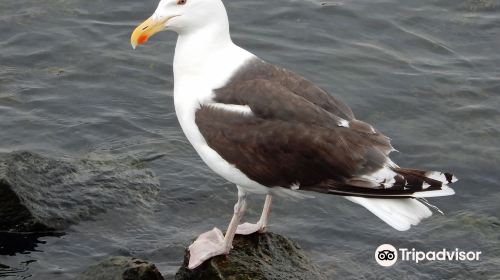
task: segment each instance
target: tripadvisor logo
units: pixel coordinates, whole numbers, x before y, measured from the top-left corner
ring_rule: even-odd
[[[414,248],[410,249],[402,248],[397,249],[393,246],[389,244],[382,244],[375,251],[375,259],[378,264],[385,267],[389,267],[395,264],[399,259],[402,261],[411,261],[417,263],[424,261],[478,261],[482,252],[480,251],[463,251],[457,248],[453,250],[444,249],[437,251],[419,251]]]
[[[388,267],[394,265],[397,261],[398,257],[398,253],[395,247],[389,244],[383,244],[378,247],[375,252],[375,259],[379,265],[386,267]]]

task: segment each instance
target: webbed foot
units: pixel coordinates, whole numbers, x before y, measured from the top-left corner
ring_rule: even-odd
[[[189,246],[190,256],[188,268],[193,269],[197,267],[207,260],[215,256],[229,253],[230,246],[226,246],[226,244],[223,233],[217,228],[214,228],[213,230],[206,232],[202,234]]]

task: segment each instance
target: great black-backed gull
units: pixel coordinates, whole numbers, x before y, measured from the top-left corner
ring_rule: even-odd
[[[229,253],[235,234],[248,234],[265,230],[268,222],[273,190],[286,188],[292,191],[310,191],[344,196],[348,199],[363,206],[394,228],[403,231],[432,215],[424,198],[451,195],[455,192],[447,185],[457,181],[450,173],[401,168],[387,156],[393,149],[388,138],[369,124],[356,119],[350,107],[299,75],[264,61],[231,41],[227,12],[221,0],[162,0],[152,16],[136,28],[131,37],[132,47],[143,44],[154,34],[163,30],[171,30],[178,33],[174,62],[174,100],[177,117],[186,136],[205,163],[214,171],[238,187],[238,200],[234,208],[234,213],[225,235],[217,228],[203,234],[190,246],[190,268],[194,268],[213,256]],[[255,224],[246,223],[239,225],[245,209],[247,193],[267,194],[261,219]]]

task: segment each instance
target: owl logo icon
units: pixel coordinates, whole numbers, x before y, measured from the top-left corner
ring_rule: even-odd
[[[398,257],[398,253],[396,248],[393,246],[389,244],[383,244],[376,249],[375,254],[375,259],[378,264],[385,267],[389,267],[393,265],[397,262]]]

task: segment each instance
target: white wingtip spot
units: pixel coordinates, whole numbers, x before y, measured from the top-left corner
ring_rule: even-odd
[[[447,182],[446,178],[442,172],[430,171],[429,171],[425,173],[425,175],[426,177],[431,179],[443,182]]]
[[[389,160],[388,161],[384,167],[370,174],[368,174],[360,176],[362,178],[370,182],[374,182],[377,183],[382,184],[387,188],[389,188],[393,186],[396,181],[395,178],[397,174],[393,171],[391,167],[396,164]]]
[[[430,187],[431,185],[425,182],[424,182],[422,186],[422,190],[423,188],[424,190]]]
[[[350,127],[349,123],[350,122],[344,119],[343,119],[339,122],[338,126],[343,127],[348,127],[346,128]]]
[[[424,174],[424,175],[429,178],[435,180],[442,182],[444,184],[448,184],[450,183],[447,178],[445,174],[446,173],[434,171],[429,171]],[[451,183],[454,183],[458,181],[458,179],[454,176],[452,176],[451,181]]]

